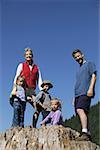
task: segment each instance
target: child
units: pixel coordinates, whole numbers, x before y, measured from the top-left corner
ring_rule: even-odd
[[[51,97],[48,91],[49,91],[49,89],[53,87],[53,86],[51,82],[47,80],[44,80],[42,84],[41,85],[42,89],[34,99],[34,102],[33,102],[35,106],[36,110],[36,111],[33,116],[33,127],[37,127],[36,126],[40,112],[42,113],[42,117],[43,119],[50,113],[51,109],[50,103],[51,101]]]
[[[51,102],[51,106],[52,110],[46,118],[41,122],[39,123],[43,126],[45,126],[45,125],[50,119],[51,125],[62,125],[63,123],[61,108],[61,103],[58,99],[54,98],[56,99],[52,99]]]
[[[26,106],[25,95],[25,91],[23,87],[24,83],[24,78],[20,76],[18,76],[16,81],[16,85],[14,86],[10,96],[10,99],[13,99],[13,101],[12,105],[14,109],[14,113],[13,118],[12,127],[21,126],[19,127],[24,127],[24,114]]]

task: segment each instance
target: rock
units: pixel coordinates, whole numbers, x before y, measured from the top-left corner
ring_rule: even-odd
[[[100,150],[100,147],[90,141],[75,141],[75,140],[79,135],[79,133],[74,130],[70,129],[71,128],[66,128],[62,126],[49,126],[45,128],[36,129],[31,127],[32,126],[27,126],[29,127],[22,128],[18,127],[7,130],[5,133],[1,133],[0,136],[0,150]]]

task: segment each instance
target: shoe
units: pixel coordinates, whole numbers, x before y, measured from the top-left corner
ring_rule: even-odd
[[[91,136],[88,134],[84,132],[82,132],[82,134],[78,137],[75,139],[78,141],[90,141],[91,140]]]

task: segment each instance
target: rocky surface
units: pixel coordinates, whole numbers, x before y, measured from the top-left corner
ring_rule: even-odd
[[[69,128],[65,128],[61,126],[50,126],[46,128],[44,128],[36,129],[29,126],[28,127],[22,128],[19,127],[10,129],[5,132],[0,134],[0,150],[100,150],[100,147],[93,143],[89,141],[78,141],[74,140],[79,136],[79,133],[74,130],[73,130]]]

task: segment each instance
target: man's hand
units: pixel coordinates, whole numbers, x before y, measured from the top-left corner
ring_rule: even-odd
[[[89,88],[87,92],[87,96],[90,97],[92,97],[94,93],[93,92],[94,87],[96,82],[96,75],[94,74],[92,74],[92,76]]]

